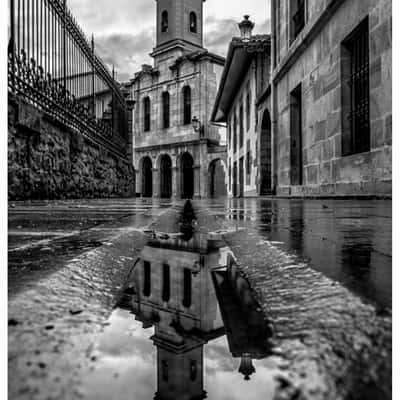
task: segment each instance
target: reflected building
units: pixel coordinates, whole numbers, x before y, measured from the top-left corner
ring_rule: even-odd
[[[144,329],[154,325],[155,331],[152,339],[157,349],[157,390],[155,400],[173,400],[177,399],[188,400],[206,398],[203,379],[203,347],[208,341],[224,335],[225,331],[220,314],[209,269],[220,264],[220,251],[213,246],[218,244],[202,236],[195,236],[187,242],[178,239],[162,240],[152,239],[143,250],[130,278],[126,291],[133,293],[131,306],[137,320],[142,321]]]
[[[258,311],[247,284],[237,271],[233,257],[219,237],[213,238],[206,235],[194,235],[188,242],[178,238],[161,239],[151,238],[143,250],[129,277],[124,290],[124,297],[119,305],[132,311],[138,321],[142,322],[144,328],[154,327],[154,334],[151,338],[157,349],[157,388],[155,400],[191,400],[207,398],[204,388],[204,345],[210,341],[227,334],[229,349],[234,358],[240,358],[239,373],[243,374],[247,381],[255,371],[251,360],[265,358],[268,354],[266,350],[267,333],[262,315]]]

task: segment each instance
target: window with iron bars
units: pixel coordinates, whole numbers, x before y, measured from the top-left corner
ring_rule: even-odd
[[[343,113],[342,120],[343,124],[342,141],[342,156],[370,151],[370,127],[369,76],[370,72],[369,63],[369,26],[367,18],[356,28],[342,44],[342,97]]]

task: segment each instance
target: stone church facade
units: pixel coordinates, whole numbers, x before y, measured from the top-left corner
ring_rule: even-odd
[[[135,104],[133,115],[133,161],[136,174],[136,194],[143,197],[180,198],[201,198],[226,195],[226,146],[221,145],[221,128],[210,124],[210,116],[224,63],[223,58],[208,51],[203,47],[203,0],[157,0],[157,43],[151,55],[154,60],[154,66],[143,65],[141,71],[137,72],[128,86]]]

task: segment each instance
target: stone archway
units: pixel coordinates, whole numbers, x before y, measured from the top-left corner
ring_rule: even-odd
[[[165,154],[160,157],[160,198],[172,198],[172,161],[169,155]]]
[[[260,166],[259,189],[259,195],[266,195],[271,194],[272,190],[271,162],[272,158],[271,149],[271,120],[269,111],[265,110],[263,115],[261,128],[260,143]]]
[[[187,199],[193,198],[194,194],[194,162],[193,158],[190,153],[185,152],[181,157],[180,168],[181,166],[181,197]]]
[[[208,197],[213,198],[223,197],[227,196],[227,189],[225,180],[226,174],[226,167],[221,159],[216,159],[211,161],[209,165],[208,174]]]
[[[152,197],[153,195],[153,182],[152,163],[151,158],[147,156],[143,158],[142,163],[141,171],[142,177],[142,181],[141,196],[144,197]]]

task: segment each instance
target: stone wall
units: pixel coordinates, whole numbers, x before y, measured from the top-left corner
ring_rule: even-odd
[[[313,1],[308,2],[306,25],[294,42],[290,43],[286,2],[281,1],[279,11],[280,17],[277,26],[278,63],[273,73],[276,113],[273,119],[276,123],[273,134],[276,141],[277,171],[277,193],[281,195],[307,196],[334,195],[367,195],[390,196],[392,185],[392,132],[391,71],[392,67],[391,50],[391,0],[365,0],[361,1],[341,0]],[[347,100],[345,89],[346,81],[343,75],[343,44],[348,35],[368,16],[369,35],[370,95],[370,150],[345,156],[342,146],[347,115],[345,104]],[[302,166],[303,174],[302,185],[294,185],[291,179],[291,94],[301,83],[302,123]]]
[[[72,130],[30,105],[19,99],[9,98],[8,107],[8,196],[10,200],[38,199],[85,198],[116,197],[128,197],[134,195],[134,183],[135,175],[132,166],[126,161],[111,154],[105,149],[85,138],[78,132]]]

